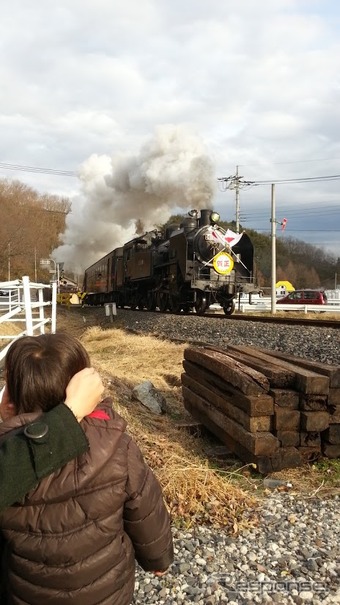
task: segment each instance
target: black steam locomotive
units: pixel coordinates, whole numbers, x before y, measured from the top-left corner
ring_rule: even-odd
[[[89,305],[102,305],[109,302],[115,302],[118,307],[128,307],[141,309],[177,312],[194,310],[200,315],[204,314],[211,304],[220,303],[226,315],[230,315],[235,309],[234,299],[239,292],[250,292],[254,290],[253,271],[253,246],[250,239],[246,233],[228,239],[228,232],[218,225],[219,215],[211,210],[206,209],[201,211],[191,210],[180,224],[169,225],[162,231],[156,230],[149,232],[126,243],[123,247],[117,248],[85,270],[83,303]]]

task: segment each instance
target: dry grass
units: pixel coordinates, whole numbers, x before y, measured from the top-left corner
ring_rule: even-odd
[[[285,470],[271,474],[271,478],[281,479],[291,484],[290,492],[294,493],[302,493],[306,497],[315,497],[316,495],[324,497],[340,494],[340,459],[329,459],[323,458],[313,463],[309,463],[300,468],[285,469]]]
[[[256,522],[256,511],[267,491],[263,486],[263,476],[259,475],[252,465],[244,465],[232,455],[226,459],[213,458],[209,453],[209,447],[218,443],[204,432],[193,435],[180,426],[181,422],[192,420],[184,408],[181,392],[182,361],[186,344],[176,344],[150,336],[134,335],[126,332],[116,323],[113,329],[91,327],[84,332],[82,340],[90,355],[94,364],[103,376],[109,392],[113,398],[115,408],[128,422],[129,431],[140,446],[148,462],[160,480],[170,510],[176,523],[187,525],[199,522],[225,526],[235,533],[240,527]],[[291,485],[280,489],[308,497],[333,495],[340,492],[340,460],[323,460],[295,469],[288,469],[279,473],[272,473],[271,477],[281,479]],[[144,380],[150,380],[166,399],[167,413],[161,416],[153,415],[131,397],[133,387]]]
[[[256,521],[255,512],[258,501],[251,492],[256,488],[247,491],[239,487],[235,479],[236,471],[219,469],[209,461],[204,450],[204,441],[193,436],[184,428],[177,425],[179,420],[190,419],[182,404],[180,382],[184,345],[178,345],[149,336],[140,336],[128,334],[120,329],[103,329],[92,327],[87,330],[81,339],[91,357],[93,363],[103,376],[108,392],[113,399],[115,408],[127,421],[129,431],[140,447],[146,459],[159,479],[163,489],[164,496],[176,525],[189,526],[194,523],[204,523],[227,527],[230,532],[237,532],[239,528]],[[150,380],[166,399],[166,414],[159,416],[153,414],[131,397],[132,388],[145,380]]]
[[[1,336],[9,336],[19,334],[24,328],[24,324],[22,324],[14,322],[5,322],[1,323],[1,328],[0,333],[1,331]],[[0,342],[1,344],[1,339]]]
[[[12,337],[17,335],[21,333],[24,328],[23,324],[12,322],[4,322],[0,324],[0,333],[1,337],[5,336],[6,337]],[[11,340],[10,338],[0,338],[0,351],[6,347]],[[3,361],[0,361],[0,369],[3,365]]]

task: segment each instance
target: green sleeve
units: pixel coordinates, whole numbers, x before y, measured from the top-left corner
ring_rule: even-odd
[[[60,468],[70,460],[85,452],[88,448],[88,443],[85,435],[75,417],[66,405],[61,404],[42,416],[41,420],[48,425],[48,432],[43,443],[36,442],[20,434],[5,441],[0,449],[0,510],[19,500],[38,483],[38,480]]]

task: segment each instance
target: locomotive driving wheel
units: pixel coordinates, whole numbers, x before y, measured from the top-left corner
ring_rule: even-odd
[[[197,315],[204,315],[209,305],[208,304],[208,300],[204,293],[202,292],[198,292],[196,297],[195,308]]]

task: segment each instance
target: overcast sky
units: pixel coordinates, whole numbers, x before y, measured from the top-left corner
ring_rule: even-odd
[[[218,178],[235,175],[237,165],[243,181],[269,181],[265,184],[240,189],[240,217],[242,226],[270,232],[271,182],[340,175],[340,3],[336,0],[124,0],[42,0],[13,0],[2,4],[0,27],[0,178],[18,179],[42,192],[69,196],[73,202],[65,244],[71,254],[72,241],[82,255],[90,237],[92,249],[85,262],[91,262],[133,233],[136,220],[148,229],[153,215],[160,221],[174,208],[215,207],[226,221],[235,219],[235,190],[224,190]],[[320,246],[340,257],[340,179],[276,184],[276,219],[288,218],[286,231],[280,237],[292,236]],[[51,174],[27,172],[25,167],[51,169]],[[57,175],[53,171],[66,171],[71,176]],[[10,170],[9,164],[20,166],[21,170]]]

